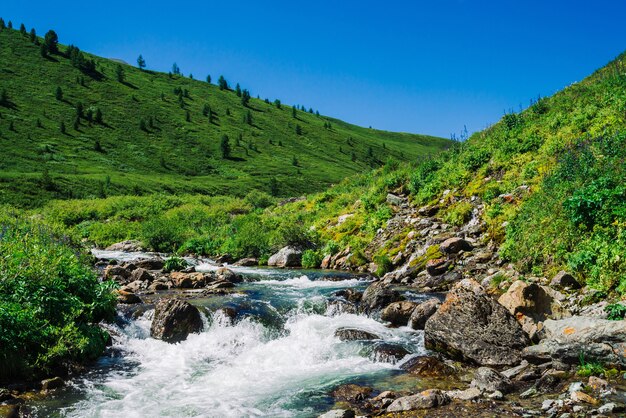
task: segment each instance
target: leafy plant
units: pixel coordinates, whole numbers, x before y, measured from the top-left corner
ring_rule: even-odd
[[[606,306],[604,310],[607,314],[607,319],[612,320],[623,320],[626,316],[626,305],[618,303],[614,303]]]
[[[582,377],[597,376],[602,376],[606,369],[602,363],[594,361],[586,361],[584,353],[580,353],[579,358],[579,365],[577,369],[577,374]]]
[[[181,257],[173,256],[166,259],[164,263],[163,271],[168,272],[177,271],[181,271],[188,267],[188,263]]]
[[[322,259],[322,255],[317,251],[309,249],[304,251],[302,255],[302,267],[307,268],[317,268],[320,266]]]

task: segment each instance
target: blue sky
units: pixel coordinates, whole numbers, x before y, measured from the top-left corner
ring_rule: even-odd
[[[58,33],[61,41],[102,56],[122,59],[133,64],[141,52],[149,68],[168,72],[175,61],[184,73],[203,79],[210,73],[215,81],[221,73],[233,84],[238,82],[256,96],[281,99],[283,103],[304,105],[356,124],[382,129],[424,133],[448,137],[466,126],[470,132],[482,129],[500,118],[504,111],[526,106],[532,97],[549,95],[591,73],[626,49],[626,2],[619,0],[596,0],[592,2],[576,0],[484,1],[475,0],[389,1],[347,0],[298,2],[294,1],[124,1],[89,2],[65,1],[10,0],[0,8],[0,15],[18,27],[23,21],[29,30],[33,25],[40,34],[51,28]]]

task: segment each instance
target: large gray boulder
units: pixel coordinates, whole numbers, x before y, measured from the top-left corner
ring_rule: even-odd
[[[136,240],[128,240],[113,244],[105,248],[106,251],[115,251],[132,252],[143,251],[143,246],[141,242]]]
[[[579,364],[579,355],[583,354],[587,360],[601,361],[608,365],[626,364],[626,320],[614,321],[590,317],[575,316],[558,320],[545,320],[543,329],[544,337],[539,344],[525,348],[522,355],[531,362],[536,363],[553,360],[558,360],[570,364]]]
[[[293,247],[288,246],[283,248],[278,252],[270,257],[268,261],[268,266],[281,267],[301,267],[302,251],[298,249]]]
[[[492,392],[499,391],[505,394],[509,392],[512,388],[512,382],[505,376],[492,368],[486,367],[481,367],[476,370],[473,381],[472,379],[471,386],[484,391]]]
[[[160,299],[155,307],[154,318],[151,327],[151,337],[171,343],[175,343],[185,340],[190,333],[199,333],[203,328],[203,323],[200,313],[197,308],[187,302],[176,299]]]
[[[380,309],[388,305],[401,299],[401,295],[396,291],[386,286],[383,282],[379,281],[372,284],[364,291],[361,300],[360,305],[363,311],[367,313]]]
[[[425,326],[426,322],[437,310],[442,303],[436,298],[431,298],[419,304],[414,310],[411,315],[409,319],[409,326],[416,330],[423,330]]]
[[[387,409],[387,412],[398,412],[422,409],[428,409],[444,405],[450,402],[450,399],[445,392],[437,389],[430,389],[417,394],[399,398],[393,401]]]
[[[409,319],[414,311],[418,305],[417,303],[409,301],[400,301],[398,302],[394,302],[387,306],[381,313],[381,319],[389,322],[393,325],[398,326],[402,326],[407,325]]]
[[[530,344],[530,340],[517,321],[504,307],[499,304],[485,292],[484,288],[475,281],[470,279],[463,279],[448,294],[445,300],[436,313],[427,320],[424,333],[425,337],[425,344],[427,348],[442,352],[452,357],[482,365],[495,367],[517,365],[521,360],[521,351]]]

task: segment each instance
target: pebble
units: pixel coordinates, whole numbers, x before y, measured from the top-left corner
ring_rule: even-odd
[[[526,399],[536,395],[538,393],[536,388],[534,387],[532,387],[520,394],[520,398],[522,399]]]
[[[613,413],[616,408],[617,410],[617,406],[616,404],[611,402],[604,405],[597,409],[600,414],[606,414]]]

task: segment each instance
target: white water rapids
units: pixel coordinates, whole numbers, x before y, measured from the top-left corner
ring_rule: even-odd
[[[405,327],[391,328],[367,316],[345,313],[334,314],[326,305],[334,292],[346,287],[365,286],[362,281],[355,279],[336,282],[310,279],[300,273],[288,276],[274,270],[272,274],[263,274],[262,280],[240,285],[243,295],[214,297],[209,302],[193,301],[197,306],[206,308],[207,318],[203,333],[190,335],[187,340],[177,344],[170,344],[150,338],[151,311],[124,326],[116,327],[113,355],[103,358],[95,370],[71,381],[70,386],[54,399],[44,401],[34,407],[35,416],[105,417],[311,417],[332,408],[333,401],[327,394],[340,384],[361,381],[371,383],[397,372],[397,365],[375,361],[365,350],[362,342],[341,341],[334,332],[341,327],[357,328],[376,334],[385,342],[402,345],[413,354],[423,354],[421,333]],[[213,313],[215,301],[225,299],[233,306],[244,306],[250,313],[232,322],[220,313]],[[258,320],[263,315],[273,318],[268,321]]]

